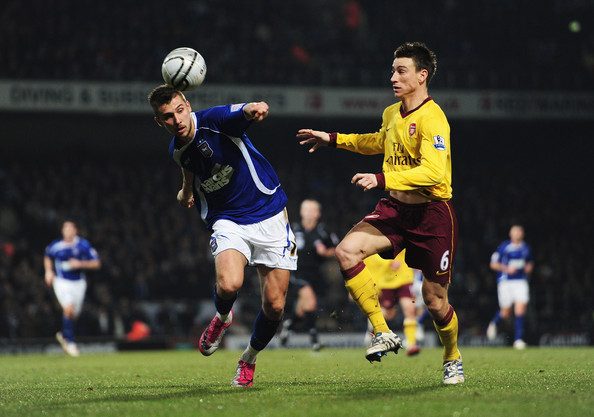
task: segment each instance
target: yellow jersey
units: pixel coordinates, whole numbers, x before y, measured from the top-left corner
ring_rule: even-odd
[[[377,255],[373,255],[365,259],[364,263],[371,273],[379,290],[384,289],[395,289],[407,284],[412,284],[414,279],[414,272],[405,262],[405,249],[397,255],[395,259],[384,259]],[[400,265],[397,269],[393,269],[392,265],[394,261],[398,261]]]
[[[402,102],[396,103],[384,109],[381,128],[378,132],[365,134],[336,134],[336,147],[367,155],[384,153],[384,158],[382,170],[385,181],[385,189],[403,191],[416,190],[432,200],[448,200],[452,198],[451,172],[450,126],[445,115],[438,105],[429,96],[420,106],[406,113],[401,112]]]

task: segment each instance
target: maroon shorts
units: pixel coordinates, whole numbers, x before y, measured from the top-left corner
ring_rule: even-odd
[[[382,289],[379,296],[380,306],[386,309],[390,309],[395,306],[398,301],[402,298],[414,298],[412,294],[412,284],[407,284],[397,288],[386,289]]]
[[[389,253],[379,254],[385,258],[393,258],[404,249],[406,249],[405,260],[408,266],[421,270],[427,280],[444,284],[450,282],[452,277],[452,266],[456,249],[458,228],[456,217],[451,201],[438,201],[421,204],[405,204],[391,197],[380,199],[373,212],[364,217],[363,220],[376,228],[390,240],[393,250]]]

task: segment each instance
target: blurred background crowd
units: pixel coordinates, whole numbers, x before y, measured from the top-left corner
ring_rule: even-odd
[[[594,30],[583,23],[594,21],[594,7],[587,1],[552,0],[541,8],[528,1],[365,2],[353,0],[327,0],[319,2],[235,2],[222,11],[220,2],[194,0],[170,6],[160,2],[31,0],[24,9],[21,2],[8,0],[0,13],[0,79],[143,81],[160,82],[160,62],[171,48],[186,45],[202,51],[208,63],[208,84],[257,84],[386,87],[394,46],[405,40],[423,40],[439,54],[438,72],[432,87],[441,89],[580,90],[594,88]],[[153,125],[147,108],[146,116],[0,113],[3,130],[0,157],[0,339],[51,337],[60,325],[60,310],[54,296],[44,285],[42,259],[45,246],[59,235],[61,222],[67,217],[76,220],[82,233],[98,250],[103,266],[100,271],[91,273],[84,310],[78,325],[81,336],[125,337],[135,319],[149,323],[153,334],[183,339],[195,335],[212,316],[213,265],[207,235],[195,210],[183,210],[174,199],[180,184],[179,170],[167,156],[167,137]],[[489,121],[451,120],[454,167],[454,201],[460,224],[459,250],[450,294],[465,332],[482,335],[497,306],[495,275],[488,267],[490,256],[514,222],[524,225],[535,256],[528,321],[528,340],[534,343],[543,332],[593,331],[594,265],[590,241],[594,233],[590,195],[592,170],[587,146],[593,121]],[[317,198],[323,206],[323,222],[341,237],[383,196],[380,192],[361,193],[349,183],[354,172],[377,172],[382,160],[325,149],[311,156],[293,139],[297,128],[310,127],[343,132],[371,132],[379,128],[380,114],[374,119],[271,119],[249,130],[254,143],[275,166],[290,200],[289,211],[292,221],[298,221],[298,207],[303,198]],[[318,281],[322,330],[333,331],[364,331],[366,322],[348,300],[335,261],[328,260]],[[240,294],[239,332],[258,310],[259,298],[254,271],[248,269],[246,286]]]
[[[548,88],[577,89],[594,87],[594,32],[588,23],[594,21],[594,11],[590,0],[550,0],[538,5],[529,0],[486,0],[471,2],[456,0],[410,2],[342,0],[264,2],[240,0],[224,6],[217,0],[195,0],[179,2],[172,6],[157,1],[113,0],[104,1],[30,0],[25,7],[19,0],[6,0],[0,14],[0,78],[153,81],[160,76],[160,62],[173,46],[187,45],[200,49],[212,70],[208,74],[208,83],[350,86],[385,86],[390,63],[389,54],[401,39],[423,39],[440,54],[439,76],[434,81],[438,88],[521,89]]]

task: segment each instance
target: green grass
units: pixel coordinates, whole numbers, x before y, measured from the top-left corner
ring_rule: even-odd
[[[427,348],[418,357],[388,356],[379,364],[369,364],[363,357],[363,349],[328,349],[315,353],[305,350],[270,350],[260,354],[254,387],[250,390],[230,387],[239,351],[220,351],[208,358],[189,351],[85,355],[79,358],[34,355],[0,356],[0,416],[143,416],[309,416],[469,416],[594,416],[594,349],[586,348],[512,350],[508,348],[464,348],[463,353],[467,381],[463,385],[446,387],[441,384],[441,350]]]

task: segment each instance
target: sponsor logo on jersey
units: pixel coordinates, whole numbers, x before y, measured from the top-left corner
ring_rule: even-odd
[[[439,135],[437,135],[433,137],[434,143],[434,147],[439,150],[446,150],[445,139]]]
[[[417,158],[414,158],[409,155],[399,155],[393,156],[391,155],[384,161],[388,164],[402,166],[421,165],[421,157]]]
[[[234,171],[233,167],[229,166],[230,165],[222,166],[216,163],[211,172],[212,176],[200,184],[201,188],[207,193],[213,192],[219,190],[229,183]]]
[[[416,123],[411,123],[409,126],[408,133],[409,131],[409,136],[413,136],[416,132]]]

